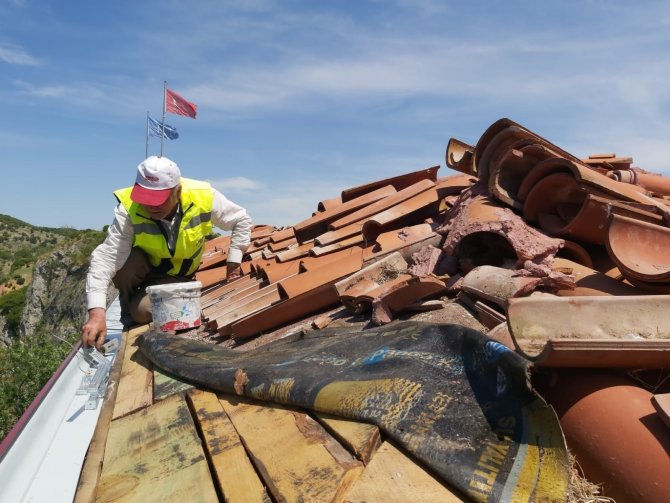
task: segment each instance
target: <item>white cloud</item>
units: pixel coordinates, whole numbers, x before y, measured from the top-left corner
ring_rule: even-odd
[[[110,79],[105,83],[87,82],[74,82],[51,84],[36,84],[22,80],[14,80],[14,84],[22,94],[36,98],[49,99],[56,99],[60,102],[68,103],[90,109],[95,108],[105,111],[105,114],[122,114],[131,112],[136,114],[138,110],[146,109],[146,94],[136,92],[137,83],[115,82]],[[123,96],[122,101],[117,98]]]
[[[8,45],[2,45],[0,48],[0,61],[3,61],[9,64],[25,66],[41,66],[42,62],[38,59],[30,55],[22,48],[18,46]]]
[[[245,177],[232,177],[223,179],[211,181],[212,186],[222,191],[244,191],[257,190],[263,188],[264,184]]]
[[[89,107],[96,107],[107,102],[105,92],[94,85],[73,83],[68,85],[34,85],[30,83],[22,81],[15,81],[15,83],[22,93],[35,97],[50,99],[55,98],[77,104],[77,105]]]

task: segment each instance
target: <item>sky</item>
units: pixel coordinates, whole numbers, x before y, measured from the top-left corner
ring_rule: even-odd
[[[454,174],[444,163],[445,148],[451,136],[474,145],[489,125],[506,116],[580,158],[605,151],[633,157],[635,165],[670,177],[670,3],[662,1],[524,1],[354,0],[350,1],[228,0],[174,1],[0,0],[0,212],[39,226],[101,229],[113,219],[114,190],[134,184],[136,166],[146,157],[146,114],[161,120],[164,84],[198,106],[197,119],[167,113],[166,123],[177,128],[180,138],[164,141],[163,154],[178,163],[183,176],[209,181],[231,200],[245,207],[256,224],[290,226],[310,216],[321,200],[338,196],[342,189],[440,164],[439,176]],[[149,138],[149,155],[160,154],[160,139]]]

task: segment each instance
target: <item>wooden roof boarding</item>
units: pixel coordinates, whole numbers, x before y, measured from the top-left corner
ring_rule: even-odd
[[[121,350],[111,375],[108,395],[82,471],[75,502],[146,501],[305,502],[447,502],[463,500],[385,438],[376,426],[196,388],[153,368],[137,347],[136,340],[149,326],[142,326],[124,333],[125,348]]]

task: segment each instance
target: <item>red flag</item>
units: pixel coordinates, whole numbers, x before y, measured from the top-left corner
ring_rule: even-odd
[[[165,111],[179,115],[191,117],[195,119],[196,117],[197,105],[188,101],[178,94],[177,93],[166,88],[165,103]]]

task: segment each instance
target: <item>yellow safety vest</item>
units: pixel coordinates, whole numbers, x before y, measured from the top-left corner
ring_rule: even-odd
[[[156,221],[152,220],[145,208],[141,205],[132,201],[130,197],[133,187],[116,190],[113,194],[128,212],[134,229],[134,239],[133,246],[145,250],[151,264],[163,273],[175,276],[191,276],[199,266],[204,247],[205,237],[212,233],[211,214],[213,203],[213,193],[209,183],[190,179],[181,178],[182,187],[180,199],[181,221],[175,223],[175,228],[178,232],[172,250],[168,246],[168,240],[164,230]]]

